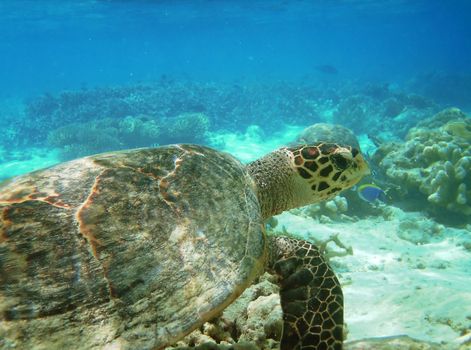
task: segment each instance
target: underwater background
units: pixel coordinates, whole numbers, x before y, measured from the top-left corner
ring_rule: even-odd
[[[204,144],[232,154],[247,163],[276,148],[296,141],[303,129],[318,123],[338,124],[354,132],[373,172],[358,186],[325,203],[313,205],[283,213],[270,222],[269,231],[310,239],[323,247],[344,288],[348,343],[371,338],[388,339],[406,335],[404,349],[415,341],[435,349],[466,349],[471,347],[471,0],[395,1],[391,0],[287,1],[91,1],[64,1],[0,0],[0,180],[90,154],[139,147],[149,147],[179,142]],[[257,345],[268,349],[268,340]],[[320,124],[309,131],[317,134]]]

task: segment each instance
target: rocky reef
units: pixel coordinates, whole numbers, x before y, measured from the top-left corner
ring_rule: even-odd
[[[455,214],[455,218],[459,218],[467,220],[471,219],[471,119],[457,108],[451,108],[442,111],[432,117],[422,121],[409,131],[403,143],[383,143],[374,154],[372,161],[390,183],[400,186],[401,190],[396,193],[396,200],[405,200],[410,199],[416,201],[416,207],[410,209],[421,210],[426,209],[437,217],[444,217]]]

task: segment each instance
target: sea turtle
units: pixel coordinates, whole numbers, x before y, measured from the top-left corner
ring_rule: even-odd
[[[288,238],[267,236],[264,232],[264,220],[285,210],[332,197],[340,191],[357,183],[367,170],[367,165],[358,150],[329,143],[319,143],[277,150],[245,166],[230,155],[203,146],[184,144],[106,153],[75,160],[8,180],[0,186],[0,349],[163,349],[217,315],[265,270],[275,272],[281,286],[281,302],[284,315],[284,327],[281,349],[340,349],[342,341],[343,306],[341,288],[333,272],[313,244]]]

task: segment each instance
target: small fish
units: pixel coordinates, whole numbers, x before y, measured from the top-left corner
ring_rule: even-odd
[[[333,66],[332,65],[324,64],[325,65],[320,65],[314,66],[314,70],[315,69],[320,72],[326,74],[334,75],[338,74],[338,70]]]
[[[373,202],[377,200],[379,200],[383,202],[385,202],[387,198],[386,192],[379,187],[373,184],[363,184],[357,188],[357,192],[359,197],[363,200],[369,202]]]

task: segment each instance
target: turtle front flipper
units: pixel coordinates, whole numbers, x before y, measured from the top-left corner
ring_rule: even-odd
[[[267,269],[279,277],[281,303],[283,314],[283,333],[281,341],[281,350],[313,350],[342,349],[343,333],[343,297],[340,284],[333,271],[322,256],[318,248],[308,242],[284,237],[269,237],[270,244],[270,256]]]

